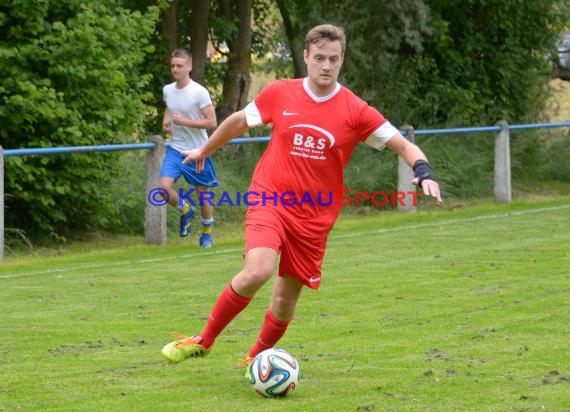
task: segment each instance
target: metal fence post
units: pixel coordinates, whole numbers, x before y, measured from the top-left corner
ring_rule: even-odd
[[[511,180],[510,142],[509,125],[507,121],[501,119],[497,124],[501,129],[497,134],[495,140],[494,163],[494,199],[496,203],[510,203],[512,199]]]
[[[418,197],[407,193],[412,192],[417,192],[419,189],[414,185],[411,182],[414,177],[413,170],[400,155],[398,158],[398,195],[406,194],[403,200],[403,205],[399,201],[397,205],[397,210],[401,212],[413,212],[418,211],[414,201]],[[404,125],[401,130],[405,132],[404,137],[408,140],[413,143],[415,142],[414,129],[411,125]]]
[[[0,262],[4,259],[5,235],[4,237],[5,232],[4,209],[4,151],[1,145],[0,147]]]
[[[167,241],[167,206],[156,206],[150,203],[149,198],[149,193],[158,186],[159,175],[165,151],[165,144],[164,140],[161,136],[155,135],[150,138],[150,142],[155,143],[155,148],[150,150],[147,156],[145,201],[145,220],[144,224],[145,238],[145,243],[150,244],[165,245]]]

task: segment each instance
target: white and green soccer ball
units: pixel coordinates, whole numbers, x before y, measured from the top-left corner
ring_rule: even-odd
[[[276,348],[272,348],[259,353],[253,360],[249,369],[249,378],[253,389],[262,396],[274,398],[283,397],[292,391],[297,387],[300,377],[300,371],[299,364],[294,356],[282,349]]]

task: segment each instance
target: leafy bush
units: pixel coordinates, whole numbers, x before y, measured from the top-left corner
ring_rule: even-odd
[[[137,70],[146,53],[153,50],[148,41],[158,17],[158,10],[153,6],[144,14],[123,9],[117,0],[64,0],[57,2],[41,2],[25,0],[0,5],[0,112],[0,144],[4,149],[34,147],[91,145],[129,142],[148,112],[144,102],[149,96],[145,88],[150,76]],[[117,221],[116,207],[105,192],[111,180],[121,172],[117,155],[99,154],[8,158],[6,164],[6,226],[23,229],[31,237],[63,238],[78,228],[87,229],[95,226],[105,228],[112,227]]]

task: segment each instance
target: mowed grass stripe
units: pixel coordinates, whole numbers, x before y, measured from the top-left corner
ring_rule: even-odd
[[[205,257],[241,252],[242,248],[233,248],[218,247],[212,250],[198,250],[192,253],[178,254],[174,251],[168,251],[168,256],[155,256],[138,260],[124,260],[112,262],[100,263],[94,263],[86,265],[76,265],[66,268],[53,268],[30,271],[24,267],[18,271],[22,273],[10,273],[4,268],[0,267],[0,279],[5,279],[22,276],[34,276],[46,274],[61,273],[81,270],[95,270],[102,267],[119,266],[131,266],[134,264],[144,264],[168,261],[174,258],[179,259],[199,259]],[[570,204],[541,208],[534,208],[522,210],[512,210],[500,213],[491,213],[478,216],[469,217],[465,217],[414,224],[404,224],[394,227],[369,230],[353,230],[349,233],[338,233],[333,231],[329,239],[329,243],[338,239],[367,236],[373,234],[379,234],[397,231],[407,232],[407,231],[436,226],[464,224],[469,222],[492,219],[504,219],[512,216],[525,215],[561,210],[570,208]],[[413,214],[408,217],[415,218]]]

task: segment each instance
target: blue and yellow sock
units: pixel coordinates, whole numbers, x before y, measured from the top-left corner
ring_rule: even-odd
[[[212,218],[208,219],[202,218],[201,220],[202,228],[202,232],[206,234],[211,234],[213,230],[214,219]]]
[[[187,213],[190,209],[190,205],[188,202],[184,201],[183,205],[176,206],[176,209],[183,215]]]

